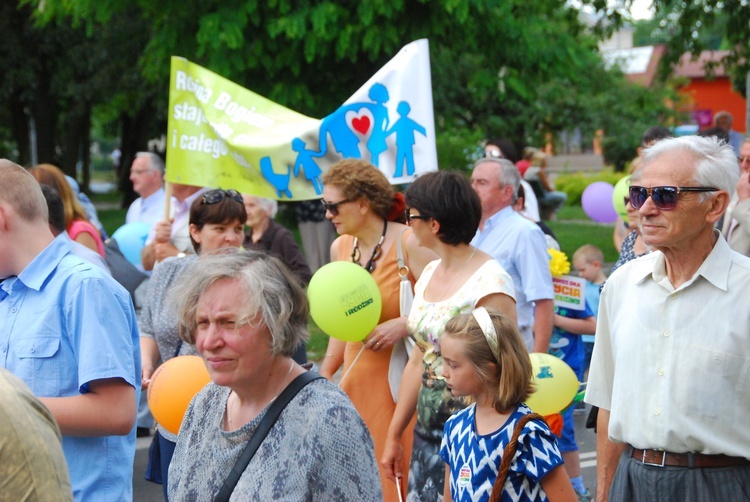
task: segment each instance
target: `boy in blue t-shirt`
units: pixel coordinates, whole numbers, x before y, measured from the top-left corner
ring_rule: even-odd
[[[550,343],[549,353],[561,359],[571,367],[580,381],[583,381],[584,365],[584,345],[581,334],[594,334],[596,327],[596,319],[587,301],[584,310],[576,310],[555,306],[554,328]],[[583,483],[580,465],[579,449],[575,439],[573,415],[575,406],[570,406],[562,413],[563,421],[563,427],[562,434],[558,441],[565,464],[565,469],[580,500],[590,500],[590,495]]]
[[[602,252],[598,247],[588,244],[579,248],[573,255],[573,267],[577,270],[578,276],[586,280],[585,289],[585,298],[586,304],[590,309],[595,317],[597,316],[599,303],[601,285],[607,280],[602,268],[605,259]],[[588,371],[590,364],[595,338],[593,334],[591,335],[582,335],[582,339],[585,353],[583,367],[584,374]]]

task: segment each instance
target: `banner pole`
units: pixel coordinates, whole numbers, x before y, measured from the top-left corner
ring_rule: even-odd
[[[170,209],[172,190],[172,182],[165,182],[165,192],[164,215],[164,219],[169,222],[170,216]]]

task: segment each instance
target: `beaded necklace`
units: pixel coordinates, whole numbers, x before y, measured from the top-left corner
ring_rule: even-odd
[[[386,234],[388,221],[384,220],[383,232],[379,240],[373,249],[372,255],[367,263],[363,268],[370,273],[372,273],[375,267],[375,263],[381,255],[382,247]],[[351,256],[352,262],[362,266],[359,260],[360,260],[361,255],[358,244],[358,238],[355,237]]]

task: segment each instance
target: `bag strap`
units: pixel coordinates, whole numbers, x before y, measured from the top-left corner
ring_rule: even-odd
[[[401,234],[397,240],[397,255],[398,273],[402,281],[409,281],[408,274],[409,276],[409,268],[405,261],[402,242],[404,234],[408,231],[407,227]]]
[[[271,405],[255,432],[248,442],[241,455],[233,467],[216,497],[214,502],[227,502],[250,461],[288,403],[297,395],[300,390],[313,381],[324,377],[316,373],[308,371],[295,378],[282,392]]]
[[[517,450],[519,436],[523,429],[529,421],[536,419],[545,420],[542,416],[536,413],[531,413],[525,415],[518,420],[515,426],[511,440],[505,448],[500,465],[498,475],[494,484],[490,497],[490,502],[499,502],[501,497],[511,464]]]

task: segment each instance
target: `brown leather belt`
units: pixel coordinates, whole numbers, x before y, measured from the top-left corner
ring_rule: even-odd
[[[673,453],[660,450],[644,450],[631,447],[632,451],[630,456],[644,464],[663,467],[666,466],[672,466],[694,468],[711,468],[750,465],[750,460],[742,457],[734,457],[721,454],[711,455],[696,453]]]

